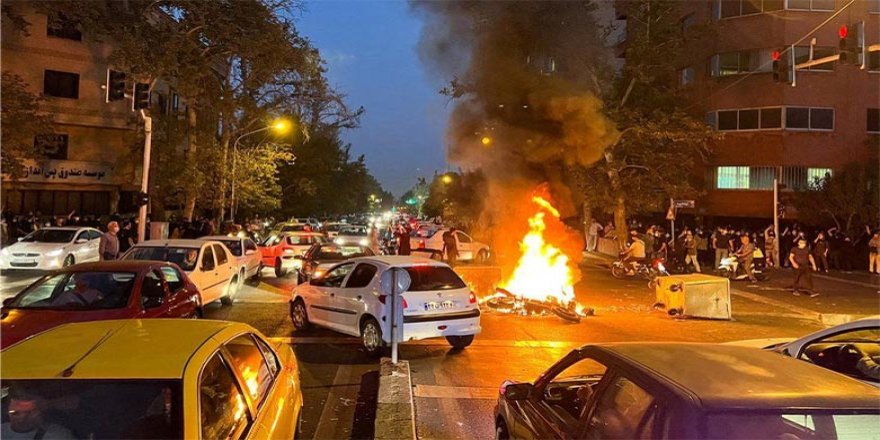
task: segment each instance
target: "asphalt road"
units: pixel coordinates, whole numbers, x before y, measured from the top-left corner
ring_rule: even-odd
[[[813,299],[793,296],[785,290],[785,277],[781,275],[773,282],[756,285],[733,285],[736,289],[752,296],[734,295],[732,301],[734,320],[726,321],[676,319],[652,308],[654,296],[642,280],[613,280],[597,260],[582,266],[583,279],[576,287],[577,299],[598,311],[578,324],[566,323],[554,316],[515,316],[486,311],[482,320],[483,330],[471,347],[460,351],[452,350],[444,340],[417,341],[402,345],[400,356],[411,363],[417,416],[417,430],[420,438],[489,438],[493,435],[492,412],[499,384],[506,378],[531,381],[572,348],[589,343],[646,340],[713,342],[770,337],[796,337],[819,329],[821,325],[798,314],[797,310],[834,309],[838,303],[843,309],[871,314],[880,313],[873,279],[858,280],[862,285],[819,278],[826,295]],[[271,338],[293,345],[301,367],[305,405],[302,427],[306,438],[371,438],[378,378],[378,361],[362,352],[356,339],[319,329],[294,334],[288,314],[288,293],[295,282],[290,278],[277,279],[267,270],[262,282],[245,285],[232,306],[208,305],[206,318],[248,322]],[[3,274],[0,278],[0,296],[8,296],[24,287],[35,276],[26,274]]]

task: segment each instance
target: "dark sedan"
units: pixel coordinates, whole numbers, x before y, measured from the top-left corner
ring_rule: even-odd
[[[340,244],[319,243],[314,245],[301,257],[294,257],[299,260],[297,278],[298,285],[312,278],[316,273],[318,274],[337,263],[343,261],[353,258],[376,255],[368,246]]]
[[[0,325],[0,348],[4,348],[38,333],[64,323],[114,319],[139,318],[192,318],[201,316],[200,296],[196,287],[179,267],[171,263],[154,261],[134,261],[126,260],[74,265],[45,275],[16,295],[3,301]]]
[[[496,438],[656,439],[677,438],[704,439],[876,439],[880,422],[880,390],[850,378],[810,364],[752,348],[707,344],[622,343],[603,345],[590,345],[574,350],[539,377],[533,384],[507,381],[502,385],[495,413]]]

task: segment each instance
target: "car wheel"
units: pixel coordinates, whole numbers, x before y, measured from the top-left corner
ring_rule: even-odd
[[[264,264],[261,262],[260,261],[258,268],[258,269],[253,277],[253,279],[261,279],[262,277],[262,272],[264,268]]]
[[[485,250],[480,250],[477,255],[476,262],[476,263],[480,264],[484,264],[488,261],[489,257],[488,252],[484,249]]]
[[[384,342],[382,339],[382,335],[381,328],[376,320],[372,318],[368,318],[362,324],[361,329],[362,343],[366,352],[371,355],[377,355],[381,353],[384,347]]]
[[[276,278],[280,278],[287,274],[287,270],[282,267],[282,263],[281,259],[277,259],[275,263],[275,269],[274,267]]]
[[[297,271],[297,284],[301,284],[305,283],[305,276],[301,271]]]
[[[237,292],[240,285],[238,275],[235,275],[227,287],[227,294],[220,298],[221,304],[227,306],[232,305]]]
[[[75,264],[75,260],[73,255],[69,255],[64,259],[62,267],[67,267],[71,266]]]
[[[719,271],[718,276],[725,278],[732,278],[731,276],[731,272],[729,269],[725,268],[721,268]]]
[[[474,335],[467,335],[465,336],[446,336],[447,341],[453,348],[458,349],[463,349],[471,345],[474,340]]]
[[[306,307],[302,299],[295,300],[291,306],[291,319],[294,326],[296,330],[305,330],[309,328],[310,324],[308,318]]]
[[[510,435],[506,424],[503,420],[499,420],[496,425],[495,438],[497,440],[510,440]]]

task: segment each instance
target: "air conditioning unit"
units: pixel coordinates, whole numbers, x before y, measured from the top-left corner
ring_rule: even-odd
[[[674,275],[657,278],[656,296],[657,306],[665,308],[670,315],[675,316],[731,320],[730,281],[726,278],[700,274],[691,274],[689,275]]]

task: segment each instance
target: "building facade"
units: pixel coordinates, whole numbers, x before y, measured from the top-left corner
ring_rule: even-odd
[[[707,123],[724,134],[705,169],[705,196],[698,202],[694,214],[712,217],[772,218],[773,214],[773,180],[778,179],[787,191],[800,189],[853,162],[869,161],[878,164],[877,138],[880,125],[880,52],[867,52],[863,68],[854,64],[834,61],[797,70],[794,85],[774,79],[773,68],[774,51],[787,58],[793,44],[796,65],[810,60],[810,45],[814,37],[813,60],[838,54],[839,28],[863,22],[866,46],[880,44],[880,0],[792,0],[706,0],[681,2],[681,26],[685,33],[694,25],[708,25],[709,37],[689,42],[688,60],[678,60],[679,86],[688,90],[699,115],[705,114]],[[618,1],[618,18],[626,20],[627,1]],[[792,218],[797,214],[789,206],[786,217]],[[617,53],[625,57],[624,40]]]
[[[142,162],[142,138],[137,129],[143,124],[127,99],[111,102],[105,102],[106,85],[112,44],[93,40],[81,32],[76,25],[57,16],[48,16],[37,12],[22,2],[9,5],[29,23],[25,33],[5,24],[2,30],[2,70],[19,76],[30,86],[31,92],[44,98],[43,110],[52,118],[54,132],[37,135],[34,140],[35,158],[26,166],[24,178],[14,180],[4,174],[2,184],[3,209],[16,213],[39,212],[43,215],[66,215],[74,211],[79,215],[100,215],[135,212],[136,193],[140,190]],[[153,93],[153,102],[162,104],[164,110],[179,107],[180,101],[165,83],[160,85],[164,93]]]

